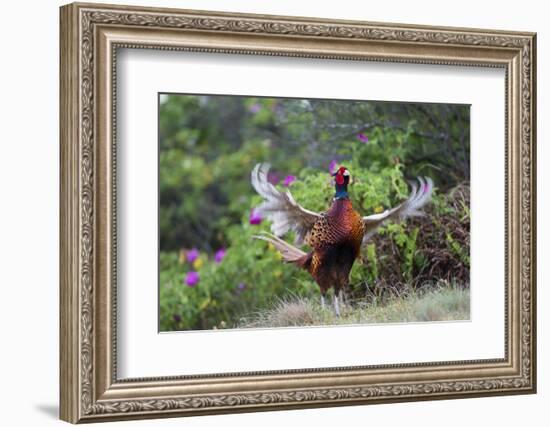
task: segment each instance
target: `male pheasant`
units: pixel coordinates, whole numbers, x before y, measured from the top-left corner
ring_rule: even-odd
[[[272,221],[271,230],[273,234],[266,233],[254,237],[271,243],[281,254],[284,261],[292,263],[308,271],[320,287],[322,305],[325,305],[325,295],[329,288],[334,288],[334,308],[336,315],[340,316],[339,302],[342,290],[349,282],[349,274],[355,260],[359,256],[362,245],[375,233],[376,229],[388,220],[400,220],[406,217],[422,215],[419,209],[430,200],[433,186],[430,178],[417,178],[421,186],[411,183],[412,189],[410,196],[398,206],[378,214],[362,217],[353,207],[348,194],[348,187],[350,180],[350,171],[345,167],[340,167],[334,174],[335,193],[332,204],[326,212],[318,213],[303,208],[294,199],[289,191],[282,193],[267,180],[270,165],[264,163],[256,165],[252,172],[251,181],[254,188],[264,200],[262,204],[255,211]],[[301,245],[305,242],[313,249],[307,253],[279,238],[289,231],[294,231],[296,236],[295,245]]]

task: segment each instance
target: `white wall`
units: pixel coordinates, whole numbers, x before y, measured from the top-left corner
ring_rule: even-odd
[[[0,321],[2,336],[0,355],[0,393],[2,425],[57,425],[58,377],[58,80],[58,6],[62,3],[56,0],[27,1],[2,4],[2,62],[0,66],[0,201]],[[550,270],[545,260],[550,252],[550,244],[541,237],[550,235],[548,223],[550,195],[545,189],[550,178],[548,138],[550,126],[542,119],[550,115],[550,103],[546,76],[550,75],[550,32],[543,2],[533,0],[487,2],[464,0],[459,2],[411,1],[362,2],[357,0],[317,1],[280,0],[269,2],[237,0],[201,0],[171,1],[133,0],[134,4],[187,8],[379,21],[534,31],[538,32],[538,147],[539,161],[538,186],[539,316],[538,327],[539,395],[501,397],[309,410],[258,413],[157,421],[128,422],[123,425],[164,425],[213,426],[217,425],[270,426],[310,424],[322,426],[339,425],[397,425],[402,422],[414,426],[458,426],[479,425],[485,422],[500,426],[525,425],[547,425],[550,378],[546,365],[550,355],[550,339],[546,335],[550,320],[548,306],[550,293],[546,286]]]

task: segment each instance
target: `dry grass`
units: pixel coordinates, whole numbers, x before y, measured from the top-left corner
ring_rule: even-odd
[[[397,323],[432,321],[465,320],[470,319],[470,293],[468,288],[448,286],[421,294],[412,294],[404,298],[395,298],[382,305],[364,301],[356,301],[352,304],[341,305],[341,317],[336,317],[330,303],[324,309],[318,301],[296,297],[278,301],[271,309],[256,313],[246,318],[242,319],[238,327],[247,328],[281,327],[296,326],[310,326],[356,324]]]

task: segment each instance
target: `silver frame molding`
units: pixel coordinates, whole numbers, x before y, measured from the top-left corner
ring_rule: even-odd
[[[60,418],[73,423],[97,421],[363,404],[536,392],[536,150],[535,129],[536,35],[532,33],[329,20],[76,3],[61,7],[60,76],[61,199],[60,204]],[[501,359],[394,365],[343,367],[163,378],[116,379],[116,61],[118,48],[155,49],[348,60],[498,67],[506,70],[506,127],[505,222],[506,258],[505,357]]]

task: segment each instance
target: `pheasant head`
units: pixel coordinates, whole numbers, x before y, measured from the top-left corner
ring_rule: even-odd
[[[346,167],[342,166],[333,174],[335,184],[335,188],[336,192],[335,195],[335,199],[342,199],[349,198],[347,188],[350,181],[351,176],[349,171]]]

